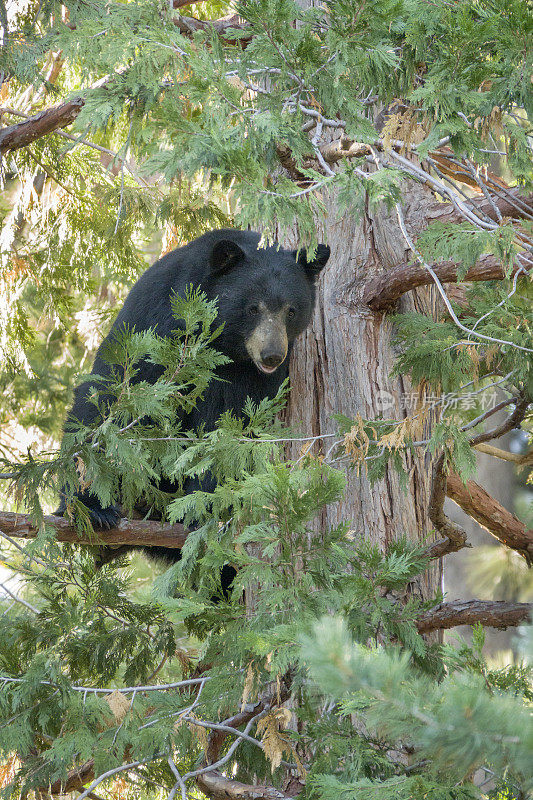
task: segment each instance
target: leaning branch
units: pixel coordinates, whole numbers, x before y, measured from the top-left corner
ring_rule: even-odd
[[[470,516],[503,544],[519,552],[530,566],[533,559],[533,530],[527,528],[520,520],[486,492],[480,485],[470,480],[465,485],[459,476],[455,473],[450,473],[447,477],[447,483],[446,494]]]
[[[111,546],[115,545],[146,546],[152,547],[157,546],[178,549],[182,549],[189,531],[181,524],[170,525],[155,521],[121,519],[117,527],[109,530],[99,530],[90,538],[85,534],[80,533],[68,520],[62,517],[49,515],[44,517],[44,523],[56,529],[57,541],[89,545],[102,544]],[[29,516],[10,512],[0,511],[0,530],[12,537],[30,539],[35,538],[40,528],[33,524]]]
[[[529,620],[533,612],[533,604],[501,601],[488,601],[473,600],[469,601],[458,601],[443,603],[421,616],[416,622],[419,633],[425,633],[436,630],[447,629],[461,625],[480,623],[485,626],[503,629],[516,626]]]
[[[519,467],[523,467],[533,465],[533,449],[524,454],[513,453],[485,443],[481,443],[475,446],[475,449],[486,454],[517,465]]]
[[[78,97],[77,98],[44,110],[22,122],[9,126],[0,130],[0,156],[10,151],[17,150],[54,131],[65,127],[72,123],[77,117],[85,103],[84,98]]]
[[[220,772],[213,771],[203,774],[197,778],[198,785],[202,792],[214,800],[293,800],[293,796],[271,786],[261,785],[253,785],[245,784],[222,775]]]
[[[382,311],[390,307],[405,293],[418,287],[433,284],[433,278],[427,269],[423,267],[418,263],[403,263],[381,275],[371,278],[362,285],[362,302],[367,305],[375,311]],[[466,272],[462,280],[472,282],[477,281],[502,280],[507,276],[512,276],[521,267],[514,265],[510,272],[505,270],[500,261],[490,254],[480,258],[478,262]],[[447,261],[432,265],[432,269],[442,283],[458,283],[458,264],[451,261]]]

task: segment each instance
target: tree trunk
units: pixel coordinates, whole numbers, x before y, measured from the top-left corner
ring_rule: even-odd
[[[372,311],[361,300],[361,284],[371,276],[380,274],[410,258],[394,212],[381,208],[367,209],[361,221],[346,213],[340,217],[335,198],[330,196],[326,200],[327,216],[319,231],[319,241],[327,241],[333,252],[320,280],[312,325],[298,341],[291,359],[291,393],[287,416],[287,423],[306,436],[316,436],[334,432],[337,426],[331,415],[339,412],[353,419],[360,414],[365,420],[381,416],[401,420],[413,411],[412,398],[418,396],[404,376],[392,376],[396,353],[392,343],[393,325],[387,314]],[[341,502],[326,509],[320,522],[325,528],[348,520],[356,535],[364,536],[385,550],[389,542],[404,535],[417,542],[432,534],[428,513],[432,466],[431,458],[420,449],[414,457],[407,454],[408,490],[402,490],[398,474],[390,467],[384,478],[371,486],[363,468],[359,475],[355,469],[348,470],[346,493]],[[429,199],[427,190],[412,182],[406,183],[403,206],[408,233],[414,237],[428,224],[424,214]],[[404,296],[397,307],[399,311],[415,310],[432,316],[437,311],[433,288],[420,288]],[[413,588],[423,599],[432,596],[441,584],[441,565],[436,561]],[[297,457],[302,444],[294,443],[290,456]],[[331,438],[320,443],[322,454],[331,446]]]

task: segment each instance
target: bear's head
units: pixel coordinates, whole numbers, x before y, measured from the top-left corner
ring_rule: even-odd
[[[215,346],[237,362],[251,360],[263,374],[272,374],[285,361],[291,342],[309,325],[314,305],[316,280],[329,259],[330,248],[322,244],[318,245],[314,258],[309,259],[305,250],[287,250],[274,246],[259,249],[260,235],[252,232],[226,231],[231,237],[218,239],[214,244],[210,255],[208,279],[204,285],[209,297],[217,298],[219,312],[218,323],[224,323],[224,329]]]

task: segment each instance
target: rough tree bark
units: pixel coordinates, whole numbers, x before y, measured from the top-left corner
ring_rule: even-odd
[[[388,314],[370,309],[362,296],[362,287],[371,276],[381,277],[389,270],[409,260],[409,253],[394,214],[385,209],[367,210],[360,221],[345,213],[340,219],[334,196],[326,198],[327,215],[320,227],[319,240],[327,241],[332,249],[331,258],[320,280],[316,307],[312,325],[296,345],[291,362],[291,393],[287,417],[288,423],[308,435],[318,436],[335,431],[334,413],[341,413],[351,418],[361,415],[366,420],[383,414],[400,420],[409,413],[409,401],[416,393],[404,376],[392,377],[396,354],[392,342],[393,327]],[[331,526],[348,520],[356,533],[385,549],[392,540],[405,535],[418,542],[430,535],[432,527],[428,515],[431,485],[432,462],[422,451],[414,457],[407,455],[408,491],[402,491],[398,474],[388,468],[385,478],[371,486],[364,471],[349,470],[347,480],[347,488],[342,502],[325,510],[320,521],[322,526]],[[406,223],[411,236],[427,226],[428,189],[406,181],[403,205]],[[400,299],[398,310],[415,310],[430,315],[436,314],[436,302],[433,287],[415,289]],[[426,599],[440,587],[441,570],[437,561],[419,580],[413,590]],[[329,447],[326,439],[322,450]],[[298,455],[295,446],[291,455]]]

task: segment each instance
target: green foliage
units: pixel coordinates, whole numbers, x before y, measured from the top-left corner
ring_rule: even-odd
[[[465,382],[494,373],[512,377],[512,383],[530,394],[532,387],[531,361],[512,345],[530,349],[533,343],[531,301],[529,287],[510,293],[508,284],[497,282],[486,282],[473,285],[467,292],[468,308],[459,310],[463,324],[480,334],[493,338],[493,343],[465,336],[452,320],[434,321],[424,315],[413,313],[396,316],[398,342],[403,346],[396,367],[397,372],[410,372],[416,384],[424,379],[434,388],[440,388],[444,393],[457,392]],[[498,339],[509,343],[498,347]]]
[[[473,648],[429,645],[418,633],[416,619],[440,598],[421,603],[413,589],[428,564],[422,548],[402,539],[382,548],[354,538],[349,521],[329,528],[316,522],[327,504],[341,500],[346,462],[376,481],[396,472],[408,487],[407,461],[417,448],[445,454],[446,466],[468,476],[474,467],[469,431],[481,429],[492,383],[523,397],[533,394],[531,362],[522,348],[532,348],[531,288],[510,275],[532,227],[504,220],[458,225],[431,224],[415,242],[425,261],[458,260],[460,279],[482,254],[493,254],[510,270],[505,281],[473,285],[456,311],[465,332],[446,314],[435,321],[414,312],[395,317],[399,371],[420,386],[419,406],[405,419],[337,419],[341,437],[326,462],[306,456],[284,461],[283,445],[294,436],[276,421],[288,390],[235,418],[227,412],[212,432],[186,430],[181,422],[225,360],[216,350],[215,308],[196,292],[175,301],[176,333],[166,341],[151,331],[120,335],[106,352],[112,374],[94,382],[92,401],[105,414],[102,422],[70,427],[60,452],[55,447],[75,374],[87,371],[93,349],[130,282],[162,251],[223,225],[261,227],[266,240],[296,231],[303,246],[316,245],[317,219],[330,212],[333,195],[342,214],[363,217],[399,202],[407,173],[389,153],[396,134],[375,124],[376,110],[401,97],[412,116],[399,155],[415,144],[422,165],[443,138],[458,162],[471,156],[481,171],[497,169],[510,185],[531,187],[531,14],[522,0],[382,0],[378,3],[331,2],[306,9],[292,0],[244,0],[236,9],[249,27],[219,38],[208,30],[182,35],[171,4],[149,0],[103,3],[32,1],[2,25],[2,105],[29,115],[69,97],[83,96],[84,106],[72,129],[75,141],[55,132],[4,157],[0,283],[2,470],[15,475],[10,496],[23,503],[38,523],[61,485],[67,487],[70,511],[81,532],[99,542],[75,493],[89,486],[104,505],[120,500],[128,512],[142,501],[145,512],[194,525],[179,561],[154,580],[129,572],[125,558],[96,571],[91,551],[59,545],[46,527],[21,551],[8,546],[4,561],[22,574],[28,605],[8,603],[0,620],[0,751],[15,773],[2,795],[14,799],[41,792],[93,758],[95,776],[133,760],[125,794],[166,797],[178,786],[167,760],[171,754],[189,789],[206,753],[202,733],[275,687],[274,709],[289,683],[295,716],[272,750],[242,739],[223,770],[246,783],[267,777],[282,786],[283,764],[270,775],[275,755],[304,763],[309,776],[302,797],[469,800],[480,795],[471,780],[476,766],[495,774],[489,797],[522,800],[531,789],[531,677],[528,665],[492,670],[483,662],[481,632],[475,631]],[[379,146],[385,162],[376,168],[375,148],[330,168],[320,161],[320,126],[346,141]],[[211,472],[217,488],[183,495],[183,483]],[[220,596],[220,570],[230,563],[239,570],[229,597]],[[162,368],[154,385],[135,380],[142,358]],[[193,6],[200,19],[224,15],[229,7],[216,0]],[[18,425],[28,429],[26,455],[11,445]],[[120,712],[111,704],[112,689],[123,689]],[[157,488],[166,479],[178,486],[172,495]],[[35,431],[40,457],[29,447]]]
[[[490,253],[495,255],[504,267],[511,267],[517,249],[513,246],[514,230],[511,224],[498,226],[496,230],[484,230],[467,223],[462,223],[450,225],[439,222],[434,222],[426,228],[418,239],[417,245],[425,259],[430,262],[436,262],[449,259],[461,265],[458,271],[458,279],[462,280],[470,267],[474,265],[483,253]]]
[[[346,479],[341,471],[308,454],[293,461],[282,460],[282,446],[292,436],[276,419],[287,395],[285,385],[275,399],[246,404],[242,419],[225,412],[213,432],[183,430],[180,420],[202,394],[225,357],[216,352],[216,305],[194,289],[172,300],[177,330],[166,340],[151,331],[119,334],[105,352],[111,374],[95,381],[92,400],[105,418],[89,426],[71,424],[61,451],[46,459],[4,464],[16,473],[15,485],[38,521],[42,517],[39,489],[67,484],[73,515],[81,529],[91,529],[76,492],[89,486],[105,506],[119,500],[132,507],[141,499],[164,518],[192,525],[180,561],[164,571],[149,589],[137,589],[124,557],[97,570],[91,551],[55,543],[53,532],[43,527],[35,541],[10,556],[8,563],[24,576],[31,603],[0,617],[0,754],[21,759],[3,795],[12,799],[62,780],[90,759],[96,776],[131,763],[137,786],[153,795],[153,782],[169,791],[176,781],[166,764],[170,755],[188,783],[202,766],[206,743],[200,734],[243,706],[252,706],[267,688],[287,681],[298,700],[296,732],[275,732],[266,716],[262,750],[252,741],[241,743],[233,777],[245,782],[277,773],[281,751],[308,764],[308,797],[355,796],[364,792],[408,798],[417,793],[462,800],[475,794],[468,777],[475,765],[502,772],[502,752],[511,763],[513,779],[527,790],[530,780],[521,739],[509,733],[511,723],[527,727],[529,718],[520,703],[531,696],[528,669],[489,671],[481,657],[482,639],[476,634],[474,648],[444,649],[427,643],[418,632],[416,620],[442,598],[423,601],[407,589],[429,565],[423,548],[404,540],[390,542],[386,550],[354,537],[347,524],[317,529],[314,521],[324,507],[341,499]],[[465,434],[449,422],[437,428],[436,441],[457,464],[471,453]],[[183,481],[210,472],[216,480],[215,489],[182,495]],[[142,358],[160,367],[162,376],[151,386],[135,379]],[[230,563],[238,570],[229,596],[220,596],[220,571]],[[168,496],[156,487],[163,478],[177,483],[177,492]],[[415,752],[416,768],[409,770],[402,752]],[[353,423],[339,416],[338,423],[350,437]],[[242,601],[243,592],[253,597],[253,613]],[[394,433],[392,424],[383,421],[380,434]],[[362,423],[367,438],[379,432]],[[329,615],[316,637],[317,622]],[[342,616],[344,628],[337,625],[332,615]]]
[[[395,797],[410,798],[421,793],[439,797],[477,797],[474,786],[460,785],[477,768],[488,762],[496,773],[520,782],[526,792],[531,790],[533,775],[531,767],[532,723],[529,711],[509,689],[513,682],[492,691],[481,675],[476,675],[470,670],[456,670],[437,683],[414,671],[409,662],[409,656],[353,643],[345,622],[329,618],[316,625],[313,636],[304,637],[301,658],[308,667],[319,692],[337,701],[339,716],[357,714],[368,737],[379,740],[381,747],[403,746],[415,760],[412,769],[399,767],[394,777],[372,780],[359,770],[354,781],[349,769],[340,766],[339,776],[317,775],[314,779],[320,798],[390,795],[391,789]]]
[[[207,301],[199,290],[191,288],[183,299],[177,296],[172,301],[173,311],[178,320],[173,335],[165,340],[151,331],[118,334],[104,353],[112,371],[109,377],[94,378],[94,388],[88,400],[99,410],[99,419],[90,426],[72,420],[64,437],[60,452],[37,462],[31,454],[16,467],[18,490],[26,505],[39,519],[43,515],[38,491],[43,487],[67,490],[67,506],[82,484],[97,495],[104,507],[121,500],[125,508],[131,510],[142,495],[148,504],[161,511],[166,495],[155,487],[164,478],[184,479],[187,473],[178,474],[176,467],[180,454],[197,432],[182,430],[179,425],[179,411],[188,412],[205,390],[218,365],[228,360],[210,346],[221,329],[210,330],[217,313],[215,303]],[[136,380],[139,364],[144,358],[161,367],[161,377],[153,384]],[[78,524],[87,527],[79,513],[81,509],[77,500]]]

